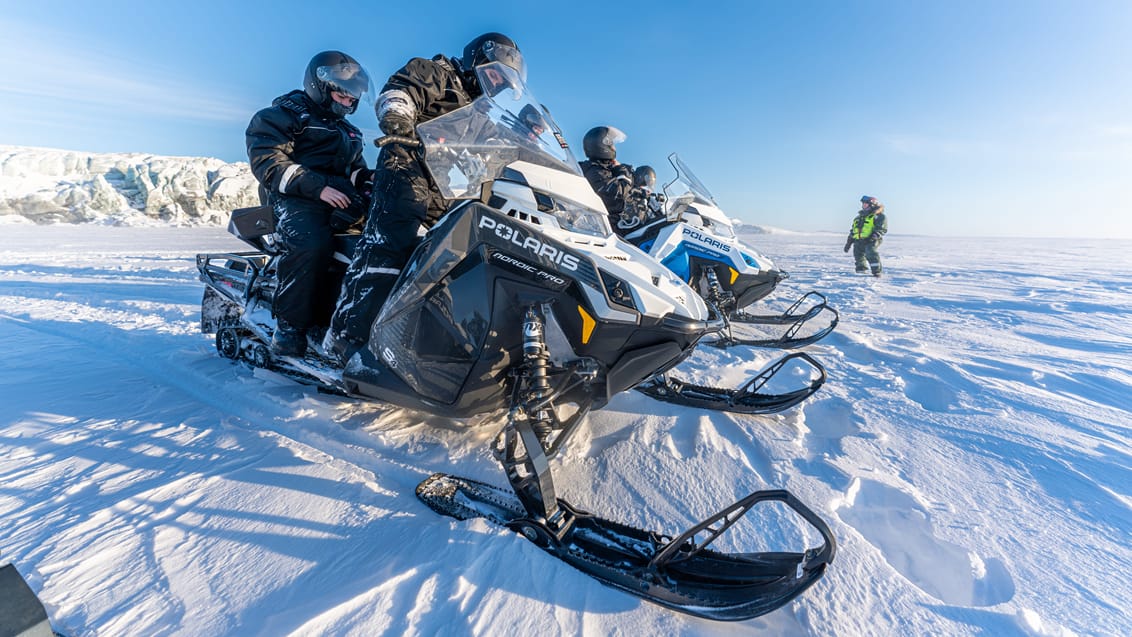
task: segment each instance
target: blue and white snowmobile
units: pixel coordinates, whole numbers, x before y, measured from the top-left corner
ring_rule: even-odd
[[[503,411],[506,421],[492,448],[510,481],[510,490],[446,474],[434,474],[417,486],[417,496],[435,511],[461,519],[481,517],[513,529],[549,553],[605,583],[666,607],[708,618],[737,621],[766,613],[790,601],[820,579],[835,554],[835,541],[827,525],[787,491],[757,491],[676,536],[649,532],[591,515],[557,497],[549,464],[591,409],[682,361],[704,336],[721,330],[722,322],[702,299],[672,272],[613,234],[601,202],[585,180],[558,127],[512,68],[494,62],[476,68],[482,87],[495,87],[469,105],[416,127],[417,139],[387,138],[378,141],[418,147],[437,187],[451,203],[447,214],[426,234],[373,325],[368,343],[340,369],[319,353],[317,342],[305,358],[276,357],[268,347],[274,323],[269,310],[274,281],[270,210],[235,214],[230,229],[258,252],[197,255],[205,290],[201,328],[216,335],[217,350],[224,356],[271,369],[343,394],[457,418]],[[760,502],[781,501],[817,530],[822,545],[799,552],[730,553],[708,548],[713,541]],[[537,108],[545,124],[533,127],[519,113]],[[779,403],[782,397],[749,393],[751,403]],[[351,249],[343,236],[343,255]]]
[[[674,152],[668,158],[676,172],[675,179],[663,186],[663,196],[639,197],[631,200],[620,226],[634,227],[624,237],[673,271],[679,277],[693,287],[704,299],[717,308],[727,321],[727,328],[721,338],[704,342],[723,347],[739,344],[790,349],[816,342],[834,330],[840,317],[824,296],[815,291],[808,292],[780,314],[752,314],[744,309],[769,295],[789,275],[777,267],[771,259],[738,239],[732,220],[718,206],[709,191]],[[787,326],[778,336],[751,338],[736,334],[732,327],[738,324]],[[817,330],[811,326],[826,323]],[[812,321],[823,314],[824,320]]]

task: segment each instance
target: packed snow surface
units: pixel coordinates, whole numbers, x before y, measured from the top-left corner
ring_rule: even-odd
[[[202,287],[193,264],[195,253],[246,249],[219,229],[7,225],[0,251],[0,559],[14,563],[46,605],[55,628],[70,635],[289,635],[465,634],[708,635],[1132,635],[1132,417],[1132,242],[934,238],[890,235],[882,249],[887,274],[879,279],[854,275],[839,234],[748,234],[747,239],[792,275],[758,310],[779,311],[808,289],[822,291],[842,315],[837,332],[805,350],[828,366],[828,384],[800,407],[775,416],[742,416],[677,407],[628,391],[593,413],[553,465],[562,496],[585,509],[638,526],[673,534],[756,489],[788,488],[829,522],[840,544],[827,576],[792,604],[752,621],[724,624],[680,615],[599,584],[503,528],[439,517],[416,500],[414,486],[440,469],[505,486],[506,480],[487,449],[500,424],[494,417],[459,421],[329,395],[221,358],[197,326]],[[783,508],[740,521],[720,542],[731,550],[801,549],[815,538]],[[688,379],[742,382],[781,353],[742,347],[723,351],[703,347],[675,371]]]

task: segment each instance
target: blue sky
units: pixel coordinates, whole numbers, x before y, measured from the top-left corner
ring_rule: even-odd
[[[291,2],[27,2],[1,1],[0,15],[0,143],[104,152],[141,152],[244,160],[243,131],[252,114],[283,92],[298,87],[308,59],[319,50],[339,48],[361,60],[379,84],[410,57],[459,53],[470,38],[491,29],[513,36],[529,62],[531,88],[555,115],[579,156],[583,133],[593,125],[612,124],[629,134],[618,155],[628,164],[652,164],[663,181],[672,175],[665,157],[675,150],[698,174],[725,210],[744,221],[797,230],[846,230],[863,193],[878,197],[888,208],[891,232],[948,236],[1132,237],[1132,1],[1075,1],[661,2]],[[354,118],[365,129],[376,126],[371,112]]]

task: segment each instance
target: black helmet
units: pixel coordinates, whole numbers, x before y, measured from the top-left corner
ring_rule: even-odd
[[[491,62],[499,62],[516,70],[524,81],[526,80],[526,67],[522,55],[514,41],[507,36],[496,32],[489,32],[478,36],[465,46],[461,62],[465,71],[470,73],[477,66]]]
[[[643,187],[650,191],[654,190],[657,177],[654,169],[651,166],[643,165],[636,168],[633,173],[633,183],[634,187]]]
[[[867,204],[870,209],[879,206],[879,202],[876,197],[868,196],[861,196],[861,203]]]
[[[519,111],[519,121],[531,131],[537,135],[540,134],[548,128],[547,122],[537,107],[533,104],[527,104]]]
[[[369,92],[372,86],[368,74],[356,60],[347,54],[337,51],[324,51],[314,56],[307,67],[304,78],[303,86],[306,93],[318,106],[340,118],[356,111],[358,101]],[[335,101],[331,95],[332,90],[347,94],[355,99],[354,105],[348,107]]]
[[[611,160],[616,158],[616,151],[615,144],[625,141],[626,135],[616,128],[605,126],[591,128],[585,135],[583,141],[583,149],[586,157],[592,160],[597,159]]]

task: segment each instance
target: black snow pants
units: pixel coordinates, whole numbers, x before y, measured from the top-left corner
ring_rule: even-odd
[[[325,279],[333,254],[333,233],[329,225],[332,208],[324,203],[296,197],[278,196],[273,202],[277,232],[284,249],[277,262],[277,276],[278,282],[273,301],[273,314],[293,327],[304,330],[326,321],[326,309],[332,303],[335,291],[325,286]]]
[[[363,235],[345,275],[335,311],[329,328],[335,338],[359,344],[368,341],[370,329],[419,240],[418,232],[422,228],[430,228],[443,214],[446,204],[430,180],[418,154],[400,145],[391,145],[382,149],[375,176],[371,207]]]

